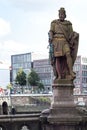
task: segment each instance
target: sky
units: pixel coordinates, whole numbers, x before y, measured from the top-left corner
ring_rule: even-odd
[[[66,20],[67,20],[71,21],[73,26],[73,30],[79,33],[80,37],[79,38],[79,44],[78,55],[80,55],[87,56],[87,50],[86,46],[87,40],[86,36],[87,32],[87,14],[86,16],[87,8],[87,0],[40,0],[0,0],[0,61],[11,64],[11,55],[26,53],[31,52],[32,55],[34,59],[37,59],[48,58],[48,55],[49,49],[47,49],[48,43],[48,32],[50,28],[50,24],[52,20],[57,19],[58,19],[58,9],[59,11],[60,7],[64,7],[66,11],[66,16],[67,14]]]

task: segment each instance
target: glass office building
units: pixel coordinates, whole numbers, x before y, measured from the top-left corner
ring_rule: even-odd
[[[52,67],[49,63],[49,59],[42,59],[38,60],[34,60],[33,63],[33,68],[38,74],[42,83],[43,83],[46,91],[52,91],[52,87],[53,73]]]
[[[13,83],[16,77],[17,73],[20,68],[22,68],[25,73],[28,74],[31,69],[31,53],[25,53],[23,54],[11,55],[11,61],[12,75],[12,81],[11,82]]]

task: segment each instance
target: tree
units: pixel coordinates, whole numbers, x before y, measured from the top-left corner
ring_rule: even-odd
[[[22,70],[24,69],[20,68],[17,74],[15,81],[15,83],[20,85],[21,87],[22,85],[22,94],[23,92],[23,86],[26,85],[26,73]]]
[[[40,79],[37,73],[32,69],[31,70],[31,71],[28,76],[28,82],[32,87],[37,86],[38,86],[38,84],[40,80]]]
[[[12,85],[10,82],[7,86],[7,89],[9,89],[9,92],[11,95]]]
[[[38,84],[38,88],[40,91],[44,90],[44,86],[43,83],[39,82]]]

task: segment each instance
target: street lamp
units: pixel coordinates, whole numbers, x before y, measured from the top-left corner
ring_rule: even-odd
[[[12,105],[11,94],[12,84],[10,84],[12,83],[8,84],[7,89],[9,89],[9,93],[10,101],[11,108],[12,110]]]

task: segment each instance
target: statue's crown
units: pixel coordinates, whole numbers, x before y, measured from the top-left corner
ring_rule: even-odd
[[[66,14],[65,8],[61,7],[59,10],[59,13],[65,13]]]

